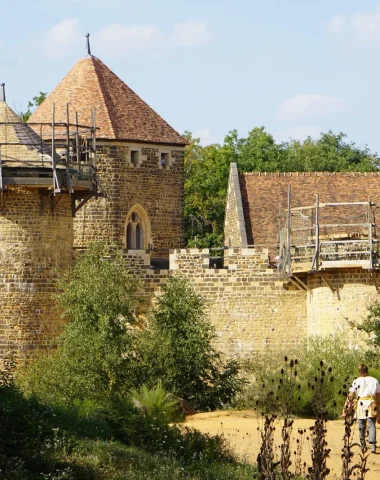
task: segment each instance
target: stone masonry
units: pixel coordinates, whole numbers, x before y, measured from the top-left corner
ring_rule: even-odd
[[[268,251],[263,250],[231,248],[225,251],[225,268],[219,269],[210,268],[210,253],[208,249],[172,249],[170,256],[170,270],[150,270],[150,255],[143,251],[127,252],[126,257],[131,274],[142,281],[145,297],[148,303],[170,276],[181,276],[189,281],[197,293],[201,294],[208,301],[208,314],[211,322],[215,328],[217,336],[215,346],[230,357],[246,357],[265,350],[292,347],[298,345],[307,334],[307,312],[306,292],[299,290],[286,280],[278,277],[277,272],[267,268]]]
[[[89,241],[104,240],[118,242],[125,247],[126,232],[125,223],[129,210],[136,204],[141,205],[147,213],[149,218],[151,235],[145,244],[155,248],[155,256],[167,256],[170,248],[183,246],[184,242],[183,201],[183,164],[184,148],[156,146],[147,144],[137,145],[119,142],[102,142],[98,147],[98,173],[106,198],[90,200],[78,213],[75,220],[75,246],[86,246]],[[163,150],[169,153],[169,164],[163,169],[160,164],[160,155]],[[138,147],[140,161],[137,166],[132,163],[130,153],[131,147],[134,151]]]
[[[47,348],[60,333],[63,323],[53,297],[57,290],[57,279],[72,264],[73,224],[70,194],[62,194],[62,198],[52,214],[50,197],[34,189],[9,188],[4,194],[0,221],[0,356],[3,356],[6,351],[13,348],[18,351],[19,360],[25,360],[37,349]]]

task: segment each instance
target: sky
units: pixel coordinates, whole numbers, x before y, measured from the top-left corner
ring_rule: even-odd
[[[0,81],[6,83],[7,102],[16,112],[24,111],[30,99],[41,91],[50,92],[77,61],[86,55],[85,34],[90,33],[92,54],[99,58],[179,132],[190,131],[205,144],[221,142],[230,130],[237,129],[241,137],[257,126],[263,126],[279,141],[317,137],[328,130],[347,133],[348,140],[380,153],[380,0],[203,0],[66,0],[62,2],[47,0],[20,0],[16,2],[2,2],[0,38]]]

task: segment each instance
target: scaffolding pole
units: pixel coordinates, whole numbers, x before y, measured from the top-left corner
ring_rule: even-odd
[[[373,268],[373,235],[372,226],[371,203],[371,198],[369,195],[368,200],[368,238],[369,260],[370,265],[369,267],[371,271]]]
[[[286,264],[285,268],[287,268],[288,272],[286,273],[291,273],[291,256],[290,258],[291,252],[290,244],[291,238],[291,187],[289,183],[288,188],[288,205],[287,226],[287,247],[286,260]]]

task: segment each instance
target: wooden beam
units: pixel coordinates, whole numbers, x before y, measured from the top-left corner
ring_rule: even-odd
[[[330,288],[330,290],[334,293],[336,290],[327,279],[324,275],[320,275],[321,278],[323,282],[326,286]]]
[[[297,285],[297,284],[302,287],[302,288],[299,289],[302,289],[307,291],[311,294],[313,294],[313,291],[300,279],[294,275],[290,276],[292,277],[289,277],[290,280]]]
[[[76,214],[79,210],[81,208],[92,198],[92,195],[88,195],[86,198],[82,199],[78,205],[74,208],[74,214]]]
[[[379,286],[378,277],[376,273],[372,269],[371,274],[373,278],[374,284],[377,292],[379,292]]]
[[[52,200],[51,210],[52,212],[53,213],[55,209],[61,200],[62,199],[62,195],[56,195],[56,196],[52,194],[51,200]]]

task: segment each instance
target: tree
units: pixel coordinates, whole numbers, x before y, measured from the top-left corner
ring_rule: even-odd
[[[34,110],[40,106],[46,98],[47,94],[46,92],[41,92],[40,90],[39,95],[33,97],[33,100],[28,102],[27,107],[27,111],[25,112],[21,112],[20,116],[21,116],[24,122],[27,122]]]
[[[220,353],[211,345],[216,336],[214,330],[206,317],[206,304],[203,298],[195,292],[188,282],[180,278],[170,278],[167,284],[163,288],[163,294],[158,297],[156,306],[152,313],[151,328],[146,330],[138,365],[141,381],[153,385],[160,379],[165,389],[178,396],[184,398],[197,408],[204,409],[215,409],[230,401],[240,389],[243,382],[239,375],[239,364],[233,360],[225,361]]]
[[[359,149],[354,142],[348,143],[345,141],[346,135],[341,132],[335,135],[331,130],[326,133],[322,133],[319,139],[313,140],[309,137],[303,142],[296,140],[292,140],[285,144],[288,159],[287,164],[287,171],[328,171],[332,172],[337,171],[376,171],[379,167],[379,161],[377,153],[372,153],[367,146]]]
[[[188,133],[187,138],[190,143],[186,148],[185,159],[185,227],[187,243],[192,246],[205,247],[220,246],[223,238],[223,224],[229,167],[230,163],[236,160],[236,153],[232,138],[222,146],[216,144],[205,147],[200,146],[199,139],[194,139]]]
[[[30,374],[36,385],[32,388],[40,395],[51,400],[50,396],[67,403],[75,399],[103,399],[114,394],[125,392],[131,387],[135,385],[129,374],[131,370],[129,366],[133,359],[133,346],[135,336],[139,330],[135,328],[139,302],[137,281],[128,274],[121,250],[100,243],[96,243],[89,246],[88,250],[80,256],[73,268],[60,283],[63,292],[58,296],[58,301],[64,312],[64,316],[69,320],[59,340],[57,351],[49,357],[43,359],[34,366],[34,375]]]
[[[238,149],[237,160],[237,164],[239,171],[243,172],[260,171],[272,172],[273,171],[284,171],[286,168],[286,149],[284,148],[284,144],[277,144],[272,135],[266,132],[264,127],[257,127],[250,131],[247,138],[240,140]]]

